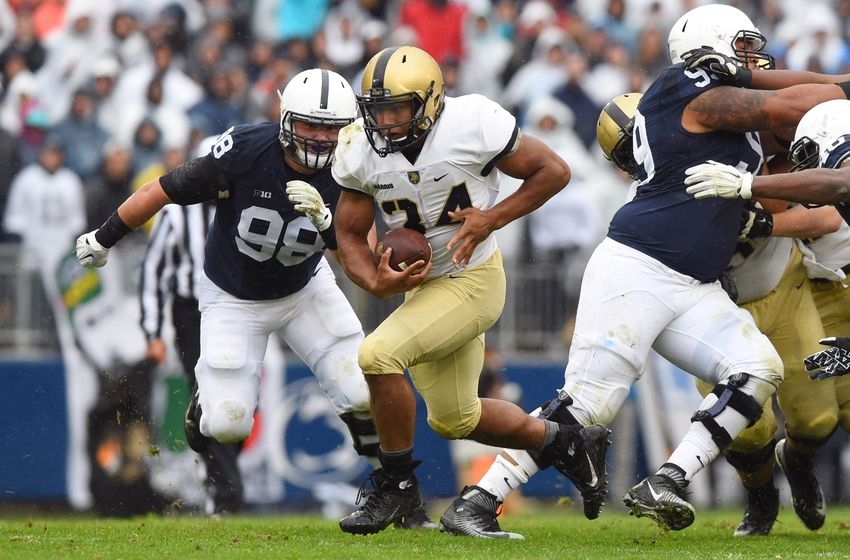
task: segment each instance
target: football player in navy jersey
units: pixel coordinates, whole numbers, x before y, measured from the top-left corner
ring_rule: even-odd
[[[675,23],[667,40],[673,65],[662,72],[641,98],[634,116],[632,149],[638,165],[636,195],[613,216],[607,237],[592,255],[585,272],[563,390],[542,411],[548,417],[584,425],[611,422],[643,369],[650,348],[714,387],[693,415],[691,428],[660,470],[631,489],[623,499],[634,515],[650,517],[665,529],[684,529],[694,521],[695,509],[684,497],[689,480],[720,454],[742,430],[753,423],[783,377],[782,362],[770,342],[756,327],[750,314],[736,307],[718,282],[736,248],[744,202],[716,199],[705,205],[685,193],[685,169],[710,158],[754,173],[762,167],[763,155],[758,131],[793,128],[807,110],[822,101],[847,98],[848,85],[804,84],[769,92],[727,86],[728,81],[701,67],[686,67],[683,56],[704,46],[722,54],[736,67],[768,67],[772,60],[763,51],[765,40],[746,15],[729,5],[703,5],[688,12]],[[538,471],[526,452],[504,451],[480,483],[500,500]]]
[[[110,248],[130,231],[142,225],[169,201],[183,205],[216,200],[216,215],[205,245],[204,273],[199,286],[199,306],[201,313],[201,354],[195,369],[198,384],[186,415],[187,440],[195,451],[203,450],[209,437],[225,443],[242,441],[249,436],[258,399],[259,376],[269,336],[276,330],[315,374],[320,385],[351,432],[357,452],[377,462],[377,434],[371,416],[368,389],[356,359],[364,335],[358,319],[339,287],[322,252],[337,249],[332,217],[340,192],[331,175],[329,165],[340,129],[354,120],[357,110],[354,93],[344,78],[329,70],[311,69],[294,76],[280,95],[281,123],[233,126],[219,136],[208,155],[190,161],[163,176],[148,183],[126,200],[101,228],[78,237],[77,258],[85,266],[104,266]]]

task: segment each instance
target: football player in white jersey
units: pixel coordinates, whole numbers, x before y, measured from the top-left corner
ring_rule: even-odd
[[[407,369],[428,410],[428,425],[447,439],[469,438],[487,444],[527,449],[546,464],[553,464],[578,485],[603,485],[609,430],[602,426],[570,426],[531,416],[507,401],[478,398],[477,389],[484,356],[484,334],[500,316],[505,298],[505,274],[493,231],[537,208],[566,185],[570,177],[568,165],[540,141],[520,134],[514,117],[496,103],[478,94],[446,99],[441,70],[431,56],[416,47],[404,46],[384,49],[366,64],[359,101],[362,117],[341,131],[332,169],[334,177],[343,188],[335,216],[342,266],[355,283],[380,298],[406,291],[405,302],[362,343],[358,358],[370,389],[372,408],[379,435],[381,468],[372,473],[367,503],[340,521],[342,531],[359,534],[376,533],[421,503],[413,455],[415,399],[403,372]],[[410,228],[425,233],[433,249],[433,259],[427,264],[421,261],[398,273],[389,268],[389,251],[375,264],[366,236],[375,218],[376,206],[391,229]],[[524,180],[516,193],[495,204],[500,172]]]

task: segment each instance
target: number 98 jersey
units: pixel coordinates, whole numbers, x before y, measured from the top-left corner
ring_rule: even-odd
[[[651,256],[673,269],[703,282],[714,282],[726,268],[735,251],[744,207],[743,201],[718,198],[697,200],[685,191],[685,170],[710,159],[754,173],[760,170],[763,159],[759,138],[755,132],[737,133],[720,130],[698,134],[686,131],[680,123],[684,108],[697,96],[720,85],[717,77],[702,70],[685,71],[679,63],[664,70],[643,95],[636,111],[633,140],[634,157],[639,167],[639,179],[635,197],[621,208],[612,219],[608,237]]]
[[[323,254],[324,243],[316,229],[304,214],[295,210],[285,191],[287,180],[303,180],[316,187],[333,213],[339,197],[339,189],[327,168],[312,175],[301,175],[285,164],[283,151],[278,139],[279,126],[276,122],[256,125],[241,125],[231,128],[220,136],[211,150],[215,163],[226,179],[229,188],[225,197],[218,199],[215,218],[206,242],[204,272],[219,287],[237,298],[249,300],[266,300],[283,298],[303,288],[312,277]]]
[[[513,152],[518,144],[519,134],[515,118],[498,104],[481,95],[467,95],[456,98],[446,98],[443,112],[426,138],[415,163],[410,163],[402,153],[391,153],[383,159],[375,153],[366,136],[360,119],[341,130],[333,166],[333,175],[342,187],[373,197],[390,229],[410,228],[424,233],[432,247],[432,278],[456,271],[446,245],[459,230],[462,223],[450,219],[449,212],[472,207],[486,211],[495,204],[499,187],[499,172],[494,168],[499,159]],[[468,267],[473,268],[485,262],[498,248],[492,234],[475,248]]]

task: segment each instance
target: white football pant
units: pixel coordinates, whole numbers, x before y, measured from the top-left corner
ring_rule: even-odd
[[[307,285],[295,294],[276,300],[258,301],[239,299],[220,289],[204,275],[199,285],[199,306],[201,313],[201,354],[195,369],[198,385],[201,410],[201,432],[224,443],[242,441],[250,435],[257,403],[261,368],[270,333],[278,331],[289,346],[308,366],[338,413],[353,412],[369,413],[369,390],[357,361],[358,348],[364,337],[359,320],[339,287],[327,262],[323,259]]]
[[[588,263],[582,283],[574,335],[565,374],[565,389],[574,401],[570,409],[582,425],[611,422],[626,398],[633,383],[641,377],[651,347],[680,368],[714,385],[735,373],[744,372],[768,384],[768,394],[762,389],[754,396],[763,403],[769,395],[769,387],[775,388],[782,381],[783,367],[779,356],[768,339],[757,328],[750,314],[733,303],[718,282],[707,284],[675,271],[643,253],[610,239],[606,238],[594,252]]]

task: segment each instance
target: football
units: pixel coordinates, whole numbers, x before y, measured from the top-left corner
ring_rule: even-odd
[[[423,234],[415,230],[407,228],[392,230],[381,236],[375,248],[375,255],[378,260],[386,248],[392,248],[392,253],[389,260],[390,267],[397,271],[402,271],[419,260],[423,260],[428,264],[432,254],[431,247],[426,238]]]

